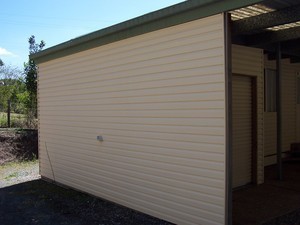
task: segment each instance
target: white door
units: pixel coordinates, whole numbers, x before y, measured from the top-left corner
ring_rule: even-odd
[[[252,147],[253,139],[252,141],[253,131],[252,123],[253,118],[252,113],[253,106],[252,91],[252,78],[244,76],[233,75],[232,86],[232,114],[233,142],[232,149],[233,153],[232,164],[233,188],[241,186],[252,182]]]

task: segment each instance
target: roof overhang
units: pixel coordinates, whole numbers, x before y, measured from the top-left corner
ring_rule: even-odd
[[[300,62],[300,0],[266,0],[261,3],[231,11],[232,25],[232,35],[233,43],[256,47],[264,49],[269,56],[270,60],[274,58],[274,54],[279,44],[280,44],[283,57],[290,58],[292,62]]]
[[[238,0],[240,1],[232,0],[190,0],[153,12],[127,21],[74,39],[42,51],[32,55],[29,57],[37,62],[35,63],[40,63],[44,62],[93,48],[139,35],[161,29],[169,27],[187,22],[206,17],[220,13],[229,11],[251,5],[261,2],[261,0]]]

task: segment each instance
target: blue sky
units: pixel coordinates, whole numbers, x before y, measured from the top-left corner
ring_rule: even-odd
[[[31,0],[2,0],[0,18],[1,23],[0,42],[0,58],[6,64],[23,68],[23,63],[28,60],[28,39],[31,35],[35,35],[37,41],[44,40],[46,43],[46,48],[53,46],[71,39],[118,23],[177,3],[184,1],[182,0],[157,0],[153,1],[149,0],[88,0],[84,1],[72,0],[51,0],[45,1]]]

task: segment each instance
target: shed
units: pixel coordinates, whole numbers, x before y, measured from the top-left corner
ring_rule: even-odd
[[[231,224],[232,189],[251,183],[259,184],[264,182],[264,166],[277,163],[279,179],[281,176],[281,160],[288,152],[291,143],[300,142],[300,29],[299,0],[246,0],[237,1],[231,0],[189,0],[161,10],[82,36],[32,55],[39,67],[38,84],[39,146],[40,172],[42,177],[129,207],[177,224]]]

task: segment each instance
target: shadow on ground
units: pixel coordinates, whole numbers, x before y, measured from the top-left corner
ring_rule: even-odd
[[[284,179],[281,181],[277,180],[276,171],[276,166],[274,165],[265,168],[265,183],[258,186],[249,186],[233,192],[233,225],[300,225],[300,161],[292,161],[283,163],[283,171]]]
[[[3,225],[86,225],[118,225],[127,224],[125,225],[136,224],[153,225],[157,224],[166,225],[171,224],[161,220],[98,198],[93,197],[70,189],[66,189],[41,180],[32,181],[3,188],[0,189],[0,224]]]

